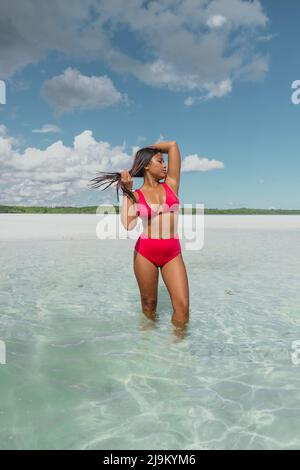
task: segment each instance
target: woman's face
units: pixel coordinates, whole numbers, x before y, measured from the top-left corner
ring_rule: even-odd
[[[159,177],[159,179],[165,178],[166,176],[166,166],[163,157],[162,153],[159,152],[152,157],[151,162],[150,169],[152,174],[155,176]]]

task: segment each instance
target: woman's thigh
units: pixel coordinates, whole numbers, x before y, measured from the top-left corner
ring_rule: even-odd
[[[158,282],[159,275],[159,271],[157,267],[145,257],[135,250],[134,251],[134,271],[138,284],[140,291],[141,296],[141,300],[147,302],[157,302]]]
[[[180,254],[167,263],[161,268],[161,272],[163,280],[167,288],[171,298],[172,304],[174,310],[182,310],[189,311],[189,287],[187,274],[185,266],[181,252]]]

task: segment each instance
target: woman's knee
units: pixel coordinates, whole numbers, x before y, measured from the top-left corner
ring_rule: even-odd
[[[157,305],[157,298],[150,295],[142,295],[141,298],[142,306],[144,311],[151,312],[155,310]]]
[[[183,299],[177,299],[177,300],[173,302],[173,307],[175,312],[179,315],[179,314],[183,316],[189,316],[189,300],[187,299],[181,298]]]
[[[189,321],[189,306],[188,302],[183,300],[179,302],[175,305],[172,317],[172,323],[176,326],[185,326]]]

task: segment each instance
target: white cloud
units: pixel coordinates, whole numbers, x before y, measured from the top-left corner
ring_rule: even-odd
[[[206,158],[193,154],[194,155],[189,155],[184,158],[182,162],[181,171],[184,172],[209,171],[210,170],[225,168],[223,162],[214,159],[210,160]]]
[[[43,150],[33,147],[27,147],[23,152],[18,149],[18,140],[8,135],[5,125],[0,125],[0,185],[4,185],[0,194],[0,204],[44,205],[59,204],[65,197],[78,195],[84,190],[88,190],[88,183],[100,171],[114,172],[132,168],[134,154],[141,147],[133,146],[131,154],[125,153],[126,141],[121,145],[113,146],[109,142],[95,139],[91,130],[86,130],[74,137],[73,146],[67,146],[60,140],[56,141]],[[197,171],[206,171],[223,167],[223,162],[201,158],[196,155],[188,155],[182,162],[182,172]],[[103,193],[99,190],[91,190],[99,192],[99,202],[107,201],[110,196],[113,201],[116,196],[115,184]]]
[[[0,136],[6,136],[6,126],[4,124],[0,124]]]
[[[4,158],[9,155],[11,151],[13,146],[18,145],[19,145],[19,140],[11,136],[8,136],[7,133],[6,126],[2,124],[0,124],[0,161],[1,163],[1,158]]]
[[[115,72],[132,75],[147,85],[154,87],[165,87],[173,91],[198,93],[202,94],[209,93],[208,84],[214,85],[229,80],[260,80],[264,78],[269,68],[269,55],[258,54],[254,47],[256,35],[262,38],[269,21],[259,0],[197,0],[179,0],[175,1],[165,0],[148,2],[137,0],[126,2],[126,9],[122,0],[115,0],[108,2],[104,0],[72,0],[72,9],[67,2],[56,0],[49,2],[45,0],[20,2],[16,0],[1,0],[1,11],[0,26],[2,39],[0,45],[0,70],[4,79],[29,64],[36,63],[45,58],[49,51],[54,51],[74,60],[101,60]],[[67,86],[63,79],[58,83],[50,82],[49,99],[56,107],[60,108],[59,96],[62,98],[62,109],[68,110],[75,105],[91,106],[89,91],[85,96],[79,83],[72,90],[75,94],[75,104],[69,96],[56,95],[56,84],[60,90]],[[132,39],[139,47],[131,55],[116,38],[121,27],[123,32],[129,31]],[[112,91],[96,97],[100,105],[109,101],[118,102],[118,92]],[[224,96],[217,93],[209,96],[214,97]],[[93,85],[89,81],[88,90]]]
[[[75,107],[84,109],[106,107],[121,103],[119,102],[127,103],[127,94],[122,94],[116,90],[110,78],[106,76],[87,76],[83,75],[76,69],[68,67],[63,74],[54,77],[46,81],[43,86],[42,91],[43,96],[56,111],[59,114],[72,111]]]
[[[201,100],[207,100],[216,97],[222,97],[231,92],[232,88],[232,84],[231,80],[227,78],[227,79],[224,80],[218,83],[213,83],[205,84],[204,88],[207,90],[207,94],[202,97],[198,98]]]
[[[9,185],[1,190],[0,199],[1,204],[22,204],[26,205],[37,204],[49,204],[60,201],[63,197],[77,195],[82,191],[88,189],[87,185],[89,181],[99,171],[119,171],[124,168],[128,168],[132,163],[132,155],[128,155],[124,150],[126,145],[125,143],[119,146],[112,146],[109,142],[96,140],[89,129],[74,137],[73,146],[66,146],[60,139],[43,150],[33,147],[28,147],[22,152],[16,147],[18,141],[8,135],[5,125],[0,125],[0,165],[1,169],[0,184]],[[103,197],[107,198],[108,192],[114,200],[116,192],[114,187],[103,194],[99,193],[99,201]]]
[[[216,97],[220,98],[226,95],[231,92],[232,88],[232,83],[230,79],[226,79],[218,83],[210,83],[204,84],[203,88],[206,90],[204,94],[199,96],[193,96],[195,97],[190,96],[184,100],[184,104],[187,106],[191,106],[199,101],[205,101]]]
[[[17,71],[24,68],[29,64],[35,64],[44,59],[51,50],[73,58],[95,59],[107,45],[104,33],[102,33],[101,28],[97,29],[96,25],[91,16],[91,8],[99,2],[92,0],[72,0],[72,6],[60,0],[53,0],[49,2],[45,0],[29,0],[25,2],[17,0],[1,0],[0,28],[1,32],[0,51],[0,70],[4,79],[11,76]]]
[[[209,17],[207,21],[207,25],[211,28],[218,28],[222,26],[226,23],[227,20],[226,19],[223,15],[214,15],[210,17]]]
[[[56,133],[61,132],[61,129],[57,126],[53,124],[45,124],[39,129],[33,129],[32,132],[35,133]]]
[[[263,11],[259,1],[229,0],[211,0],[208,4],[207,0],[183,0],[175,2],[167,0],[162,0],[158,2],[152,2],[146,5],[139,1],[128,3],[125,12],[121,1],[106,2],[102,9],[102,16],[117,28],[121,20],[123,25],[127,25],[132,33],[137,35],[140,41],[144,42],[154,59],[142,62],[127,56],[120,51],[114,50],[109,59],[110,66],[119,72],[129,72],[133,74],[145,83],[157,87],[166,87],[174,91],[191,91],[205,93],[208,87],[238,77],[239,70],[250,64],[252,69],[251,77],[263,78],[268,67],[268,56],[265,57],[265,67],[261,67],[264,56],[259,57],[257,64],[255,52],[251,41],[259,30],[267,25],[268,19]],[[233,35],[242,36],[242,40],[234,43],[232,39]],[[207,29],[208,19],[215,28]]]
[[[268,53],[265,57],[256,54],[250,63],[243,65],[240,69],[235,72],[235,79],[238,79],[242,81],[258,81],[263,79],[269,68],[270,56]]]
[[[195,98],[194,98],[190,96],[186,98],[184,102],[185,105],[188,106],[192,106],[195,102]]]
[[[257,41],[269,41],[277,36],[277,34],[271,34],[267,35],[258,36],[254,39]]]

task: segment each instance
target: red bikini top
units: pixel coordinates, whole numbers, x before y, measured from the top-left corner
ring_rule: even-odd
[[[164,203],[160,206],[159,204],[150,204],[155,207],[154,211],[148,204],[144,196],[142,191],[139,189],[136,190],[139,196],[138,207],[137,215],[144,219],[148,219],[156,216],[162,213],[170,212],[179,213],[179,202],[180,202],[178,197],[172,189],[164,182],[159,184],[162,184],[165,190],[165,199]]]

